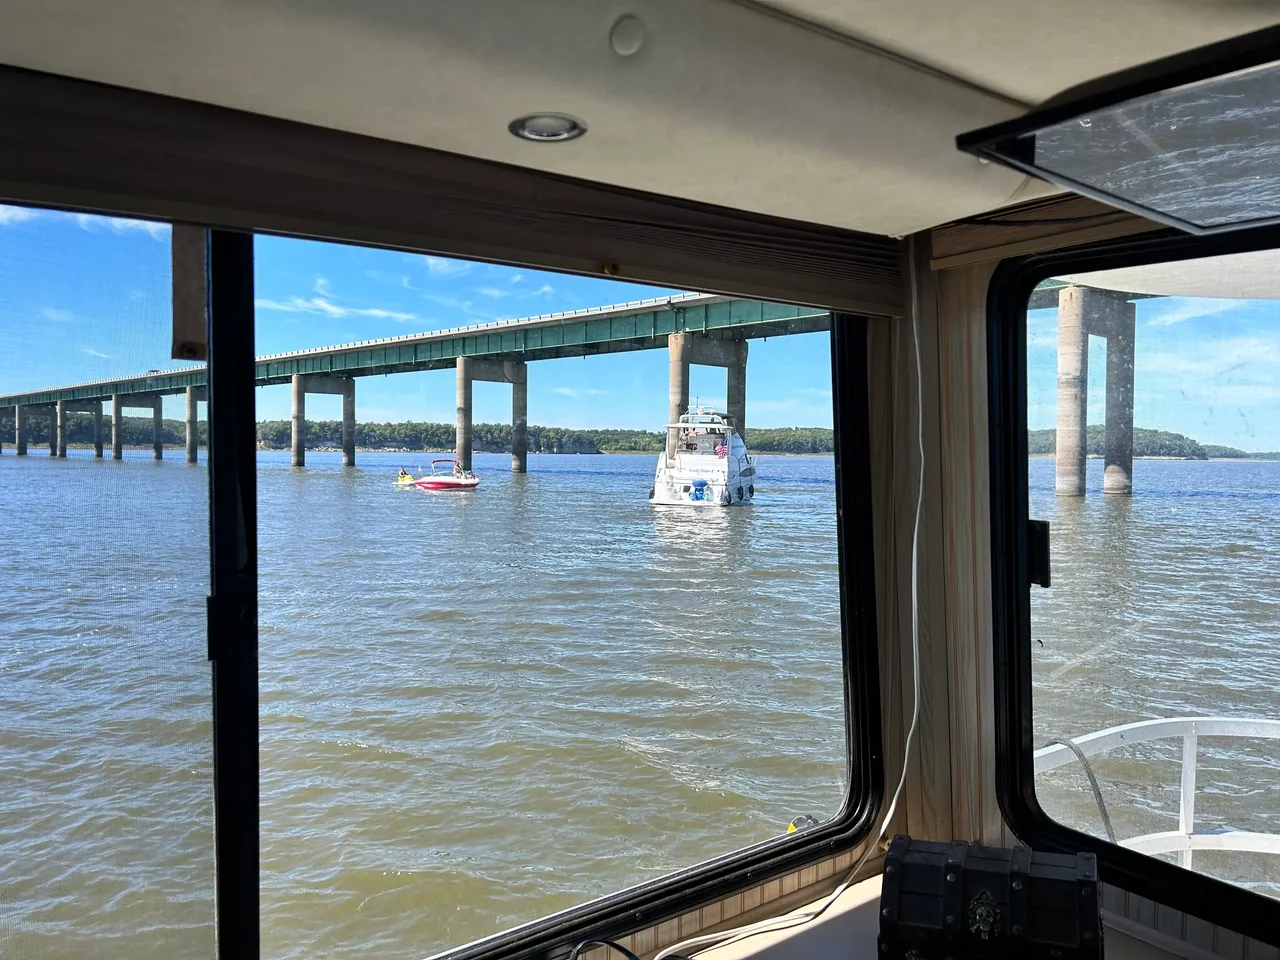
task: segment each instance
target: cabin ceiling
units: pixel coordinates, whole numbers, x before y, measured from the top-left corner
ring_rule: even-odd
[[[1280,250],[1258,251],[1068,275],[1058,279],[1097,288],[1154,296],[1172,296],[1223,299],[1280,299]]]
[[[0,62],[279,117],[584,179],[775,216],[897,236],[1051,192],[1051,187],[955,151],[954,135],[1012,117],[1060,89],[1114,70],[1269,25],[1280,18],[1273,3],[1247,0],[1075,0],[1066,18],[1061,3],[1044,0],[786,0],[768,5],[737,0],[484,0],[478,3],[437,0],[206,0],[200,3],[165,0],[8,0],[0,40]],[[548,111],[571,114],[588,124],[587,136],[569,143],[527,143],[507,132],[514,117]],[[612,25],[629,13],[644,23],[640,51],[623,57],[610,44]]]
[[[1272,0],[1069,0],[970,0],[961,4],[951,0],[758,0],[763,5],[774,7],[881,47],[1032,106],[1071,87],[1113,72],[1280,23],[1280,7]]]

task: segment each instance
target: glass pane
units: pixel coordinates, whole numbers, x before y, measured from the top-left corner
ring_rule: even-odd
[[[1274,133],[1280,114],[1280,65],[1272,64],[1204,82],[1185,86],[1048,127],[1027,139],[1033,143],[1035,165],[1116,197],[1205,228],[1280,217],[1280,146]]]
[[[261,586],[263,947],[266,958],[379,956],[417,959],[783,834],[798,815],[826,820],[840,809],[847,785],[833,481],[829,321],[825,311],[644,288],[607,281],[291,240],[259,238],[256,254],[258,354],[312,353],[275,360],[258,395]],[[671,326],[679,322],[689,371],[687,403],[707,413],[671,430]],[[457,448],[459,407],[469,410],[471,460]],[[293,466],[294,412],[306,426],[300,466]],[[525,424],[527,454],[513,456],[513,422]],[[459,393],[459,349],[470,385]],[[346,435],[355,466],[343,466]],[[361,340],[360,350],[324,348]]]
[[[1028,426],[1031,517],[1051,521],[1052,588],[1031,590],[1037,796],[1049,815],[1076,829],[1279,898],[1280,798],[1276,789],[1280,755],[1280,465],[1280,290],[1272,254],[1215,258],[1069,277],[1047,282],[1034,293],[1028,318]]]
[[[183,462],[185,397],[146,379],[146,370],[191,368],[171,358],[171,252],[168,226],[0,206],[0,448],[0,691],[0,955],[9,958],[211,958],[214,953],[214,874],[210,702],[204,608],[208,587],[208,489],[205,468]],[[120,399],[120,421],[113,424],[113,395]],[[135,377],[109,387],[95,382]]]

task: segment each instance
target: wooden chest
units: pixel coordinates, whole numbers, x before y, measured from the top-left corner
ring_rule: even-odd
[[[1020,958],[1051,960],[1099,960],[1103,955],[1096,859],[1093,854],[1068,855],[1033,852],[1023,846],[1009,850],[968,844],[920,841],[901,835],[894,838],[886,855],[881,898],[879,954],[883,960],[961,960]]]

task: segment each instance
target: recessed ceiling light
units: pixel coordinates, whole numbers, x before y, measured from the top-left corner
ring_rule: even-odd
[[[579,138],[587,132],[587,126],[577,119],[563,114],[549,113],[539,113],[518,118],[510,123],[509,129],[512,134],[523,139],[535,142],[561,142]]]

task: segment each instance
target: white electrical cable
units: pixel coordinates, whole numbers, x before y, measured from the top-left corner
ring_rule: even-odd
[[[871,854],[878,846],[893,819],[909,770],[911,749],[917,730],[920,712],[920,653],[918,619],[918,555],[919,533],[923,502],[924,465],[922,372],[919,337],[919,304],[913,240],[910,247],[911,268],[910,273],[913,347],[917,384],[917,439],[920,471],[913,529],[911,564],[911,622],[913,681],[913,709],[911,721],[904,743],[903,764],[899,780],[879,830],[867,843],[863,854],[838,887],[815,907],[797,914],[765,920],[738,928],[692,937],[663,949],[655,955],[654,960],[662,960],[695,947],[725,946],[760,934],[783,931],[806,923],[821,916],[849,887]]]

